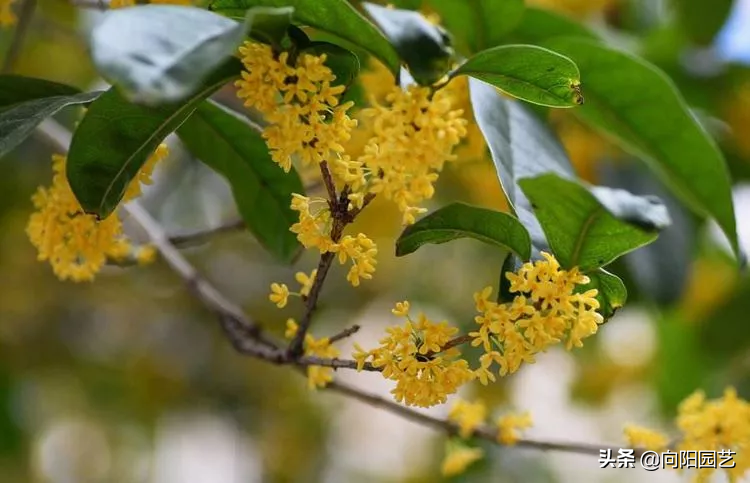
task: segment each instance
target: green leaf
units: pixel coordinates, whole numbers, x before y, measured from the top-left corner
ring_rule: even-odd
[[[507,94],[535,104],[552,107],[572,107],[583,103],[580,87],[580,74],[574,62],[564,56],[544,48],[528,45],[507,45],[484,50],[471,57],[452,73],[453,77],[460,75],[469,75],[494,85]]]
[[[264,140],[259,132],[244,121],[215,104],[208,101],[200,104],[194,113],[176,132],[191,153],[226,178],[230,184],[237,207],[249,229],[266,249],[282,261],[292,261],[300,248],[295,235],[289,231],[290,226],[297,221],[297,213],[291,210],[290,205],[293,193],[303,194],[304,189],[296,170],[285,173],[271,158]]]
[[[242,67],[238,60],[231,59],[211,75],[191,97],[181,102],[152,107],[129,103],[116,88],[111,88],[92,103],[73,136],[67,162],[67,176],[71,187],[85,212],[96,214],[102,218],[109,216],[117,206],[130,182],[147,159],[167,135],[177,129],[192,113],[200,102],[233,78],[238,77]]]
[[[381,31],[362,15],[346,0],[214,0],[209,5],[208,9],[229,17],[243,16],[249,8],[258,6],[277,7],[292,6],[294,10],[293,18],[297,23],[307,25],[335,35],[356,45],[361,47],[384,63],[394,75],[398,75],[400,68],[400,60],[396,51]]]
[[[234,54],[238,45],[243,41],[247,29],[253,21],[256,11],[248,11],[246,23],[239,23],[211,12],[196,8],[172,5],[142,5],[108,12],[101,23],[93,30],[91,41],[92,58],[100,73],[113,84],[121,88],[126,98],[134,102],[151,105],[181,100],[191,95],[213,71]]]
[[[624,191],[596,188],[599,198],[583,186],[573,181],[561,178],[552,173],[536,177],[519,180],[519,184],[530,201],[553,253],[563,267],[569,269],[577,266],[584,272],[607,265],[622,255],[654,241],[660,230],[670,223],[665,207],[658,201],[641,198]],[[598,200],[606,200],[607,207]],[[614,210],[618,210],[615,217]]]
[[[460,203],[453,203],[438,210],[426,216],[413,225],[407,227],[396,242],[396,256],[403,256],[412,253],[425,244],[439,244],[462,238],[473,238],[487,243],[496,245],[518,254],[525,259],[530,257],[531,241],[527,231],[517,218],[509,214]]]
[[[0,159],[12,150],[33,133],[37,126],[45,119],[53,115],[67,106],[85,104],[91,102],[99,96],[101,92],[88,92],[69,95],[54,95],[50,97],[43,97],[36,99],[31,99],[4,109],[0,110]]]
[[[733,0],[713,0],[709,2],[702,0],[671,0],[674,6],[680,23],[685,33],[695,42],[702,45],[709,45],[725,23],[732,9],[734,2]]]
[[[599,311],[606,321],[613,316],[618,309],[624,306],[627,299],[627,291],[626,287],[620,278],[613,274],[601,268],[587,273],[591,281],[589,284],[579,287],[577,291],[582,292],[591,289],[597,289],[598,293],[596,297],[600,304]]]
[[[730,241],[735,253],[739,254],[729,174],[722,155],[714,142],[693,116],[672,82],[656,67],[639,58],[593,42],[577,39],[557,39],[548,43],[551,47],[571,57],[579,67],[585,80],[586,104],[575,111],[587,123],[612,136],[626,149],[643,158],[676,194],[698,213],[714,217]]]
[[[439,15],[442,23],[453,36],[458,47],[469,54],[487,48],[497,46],[503,42],[505,36],[516,27],[524,14],[524,7],[523,0],[476,0],[472,1],[462,0],[431,0],[430,5]]]
[[[450,46],[450,40],[446,32],[440,27],[431,23],[421,14],[415,11],[389,8],[366,2],[362,2],[365,9],[383,31],[397,51],[400,57],[406,64],[412,77],[420,84],[424,85],[433,83],[444,75],[453,61],[453,50]]]
[[[514,42],[537,44],[549,39],[557,37],[580,37],[595,40],[597,37],[581,23],[565,15],[548,10],[529,6],[527,7],[519,24],[510,34],[508,38]]]
[[[282,50],[291,46],[292,40],[289,35],[289,29],[292,23],[293,11],[292,7],[279,8],[265,7],[257,7],[247,11],[245,15],[235,20],[244,21],[246,16],[250,15],[248,35],[254,39],[272,46],[277,50]]]
[[[336,77],[336,85],[350,86],[356,79],[359,75],[360,65],[358,57],[350,51],[344,48],[332,43],[320,41],[314,41],[300,52],[316,55],[324,54],[327,56],[325,64],[329,67]]]
[[[81,93],[79,89],[68,85],[42,79],[15,75],[0,75],[0,111],[15,104],[47,97],[64,96],[71,96]]]
[[[548,249],[547,241],[528,200],[518,185],[520,179],[535,176],[549,172],[556,173],[563,177],[574,178],[574,171],[563,148],[545,124],[524,105],[519,102],[504,98],[493,86],[476,79],[469,79],[469,85],[471,102],[475,119],[487,142],[499,179],[511,205],[517,214],[520,220],[530,233],[535,257],[539,257],[539,251]]]

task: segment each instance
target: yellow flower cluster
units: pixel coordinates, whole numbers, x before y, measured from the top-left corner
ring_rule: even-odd
[[[13,25],[16,23],[17,19],[12,9],[12,5],[15,0],[0,0],[0,27],[8,27]]]
[[[339,105],[339,98],[346,86],[333,86],[336,77],[329,67],[325,66],[326,54],[318,56],[302,53],[293,62],[288,52],[283,52],[276,58],[270,46],[246,41],[239,50],[245,69],[242,73],[242,78],[236,82],[238,98],[244,99],[244,105],[259,110],[269,123],[263,133],[274,160],[287,172],[291,169],[293,159],[297,158],[305,165],[327,161],[332,167],[333,174],[346,181],[350,167],[356,171],[344,153],[343,144],[351,138],[351,130],[358,124],[346,113],[353,105],[352,101]]]
[[[360,232],[357,236],[345,235],[338,242],[334,242],[331,236],[333,222],[327,201],[321,198],[313,199],[295,193],[292,200],[291,208],[299,213],[299,221],[290,228],[292,232],[296,233],[299,241],[307,248],[318,248],[321,254],[329,252],[337,254],[338,261],[343,265],[350,259],[352,264],[346,278],[354,287],[359,286],[361,279],[371,279],[376,267],[377,245],[365,235]],[[317,203],[319,207],[313,207]]]
[[[462,438],[466,439],[470,437],[475,429],[483,423],[487,415],[487,411],[486,407],[482,401],[478,401],[473,403],[463,400],[458,400],[451,408],[447,418],[459,425],[459,434]]]
[[[446,402],[448,394],[455,393],[461,385],[473,379],[473,373],[465,360],[459,358],[460,352],[455,347],[444,351],[442,349],[459,330],[449,326],[445,321],[437,323],[431,321],[421,312],[416,322],[409,315],[409,302],[400,302],[393,311],[394,314],[405,318],[406,322],[403,327],[396,326],[387,328],[388,337],[381,339],[379,348],[367,351],[355,344],[356,352],[352,355],[358,364],[359,371],[369,358],[373,366],[381,369],[383,377],[397,382],[396,386],[391,392],[396,400],[410,406],[428,407]]]
[[[732,460],[736,467],[727,470],[730,481],[735,481],[750,468],[750,403],[739,398],[734,388],[726,388],[723,398],[707,401],[704,392],[697,391],[682,402],[678,408],[676,424],[683,435],[676,451],[689,450],[728,450],[737,451]],[[699,482],[707,481],[714,469],[709,468],[699,468],[694,481]]]
[[[411,86],[406,89],[394,86],[382,105],[373,99],[373,107],[363,110],[362,115],[373,123],[374,135],[365,145],[363,154],[357,161],[371,174],[366,188],[369,193],[380,194],[396,203],[403,215],[403,224],[415,223],[415,215],[427,211],[417,206],[423,201],[432,197],[434,193],[434,184],[445,162],[456,159],[452,152],[466,134],[467,121],[462,117],[464,111],[452,108],[453,98],[446,89],[433,92],[429,87]]]
[[[295,274],[295,278],[300,285],[300,289],[299,292],[290,292],[287,284],[271,283],[271,292],[269,295],[269,300],[277,305],[278,308],[283,308],[287,305],[289,296],[291,295],[303,297],[307,297],[312,289],[317,273],[317,269],[314,269],[310,275],[303,272],[298,272]]]
[[[83,212],[68,183],[65,172],[66,158],[56,154],[53,158],[53,180],[50,188],[40,187],[32,197],[32,201],[36,210],[30,217],[26,230],[32,244],[37,248],[39,261],[49,261],[56,276],[62,280],[83,281],[91,281],[109,259],[120,260],[128,256],[133,249],[129,241],[123,236],[121,220],[114,214],[103,220],[97,220],[95,216]],[[162,145],[156,150],[145,164],[143,170],[130,184],[123,199],[126,202],[141,194],[140,184],[151,184],[150,176],[155,164],[167,155],[166,145]],[[140,263],[147,263],[153,260],[156,252],[150,247],[142,247],[135,252],[135,259]]]
[[[310,334],[306,332],[304,344],[304,354],[307,356],[313,356],[330,359],[340,356],[340,351],[330,343],[328,336],[317,340]],[[333,368],[310,365],[307,367],[308,385],[309,389],[313,390],[324,387],[333,380]],[[291,318],[287,320],[287,326],[285,336],[288,339],[293,339],[297,333],[298,329],[298,324]]]
[[[532,418],[528,412],[520,413],[521,414],[511,413],[499,417],[496,422],[497,432],[498,430],[497,438],[498,442],[505,445],[513,445],[517,443],[520,437],[520,431],[530,428],[533,424]]]
[[[517,294],[510,303],[498,303],[488,300],[492,290],[490,286],[474,296],[477,310],[482,314],[474,319],[479,325],[479,330],[471,333],[473,346],[483,345],[485,352],[480,358],[480,367],[475,372],[482,385],[495,380],[494,374],[489,370],[493,363],[498,363],[500,376],[515,373],[523,362],[533,363],[535,354],[544,351],[551,345],[566,339],[566,349],[582,346],[582,340],[596,332],[603,318],[596,310],[599,306],[596,288],[580,293],[574,293],[578,285],[589,284],[589,279],[575,268],[569,271],[560,269],[560,265],[552,255],[542,252],[544,260],[524,264],[517,273],[506,273],[510,283],[510,292]]]
[[[750,468],[750,403],[739,398],[734,388],[729,387],[725,391],[723,397],[713,400],[707,400],[703,391],[697,391],[687,398],[679,405],[676,425],[680,431],[674,451],[731,451],[731,463],[735,467],[725,467],[729,481],[738,481]],[[660,432],[636,426],[627,426],[624,431],[626,438],[630,445],[656,451],[664,450],[668,445],[669,438]],[[717,468],[710,468],[703,464],[696,471],[693,482],[702,483],[709,480]],[[719,456],[715,466],[722,466]]]
[[[660,432],[634,425],[627,425],[624,429],[625,437],[631,447],[643,448],[652,451],[661,451],[665,449],[669,443],[667,436]]]
[[[462,439],[469,439],[485,420],[487,415],[487,409],[482,400],[472,403],[459,399],[451,408],[448,415],[448,420],[455,423],[458,427],[458,436]],[[475,461],[483,457],[483,451],[479,448],[472,448],[465,445],[457,438],[452,438],[446,444],[446,454],[442,468],[443,475],[450,476],[464,472],[467,467]],[[497,434],[496,439],[500,444],[512,445],[518,442],[521,431],[532,426],[532,420],[529,413],[508,413],[498,418],[495,423]]]
[[[441,471],[442,475],[448,477],[457,475],[463,473],[470,465],[484,457],[484,452],[481,448],[471,447],[465,445],[458,441],[452,441],[450,440],[446,442],[446,455],[441,466]]]

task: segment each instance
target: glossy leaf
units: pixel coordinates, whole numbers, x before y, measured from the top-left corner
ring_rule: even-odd
[[[10,106],[24,102],[47,97],[64,96],[72,96],[80,93],[81,91],[75,87],[43,79],[16,75],[0,75],[0,111]]]
[[[502,187],[520,220],[530,233],[534,250],[533,257],[539,257],[539,251],[548,249],[547,241],[528,200],[518,185],[520,179],[551,172],[566,177],[574,178],[574,172],[563,148],[544,123],[523,104],[503,97],[493,86],[476,79],[469,79],[469,85],[471,102],[475,119],[487,142]]]
[[[296,23],[310,26],[335,35],[362,48],[383,62],[395,76],[399,73],[400,61],[397,52],[380,30],[369,20],[361,14],[346,0],[214,0],[209,5],[208,9],[223,15],[233,17],[242,16],[250,8],[259,6],[274,7],[292,6],[294,10],[293,18]]]
[[[65,92],[62,88],[53,87],[52,96],[35,98],[31,95],[43,95],[42,90],[31,90],[23,92],[17,98],[26,99],[25,101],[0,110],[0,159],[32,134],[38,125],[45,119],[53,115],[65,107],[89,103],[99,96],[101,92],[74,93],[67,95],[54,95],[59,92]],[[32,85],[32,89],[35,89],[41,85]]]
[[[168,134],[172,132],[190,116],[200,102],[230,80],[238,76],[241,69],[239,61],[232,59],[212,74],[197,92],[185,101],[154,107],[129,103],[115,87],[110,89],[93,102],[75,132],[71,143],[67,164],[67,174],[70,185],[85,212],[94,213],[103,218],[109,216],[119,203],[127,187],[148,157]]]
[[[304,190],[298,174],[293,170],[286,174],[271,158],[267,146],[259,131],[235,115],[208,101],[200,104],[194,113],[176,132],[191,153],[227,179],[231,186],[232,192],[239,211],[248,228],[265,248],[282,261],[291,261],[300,247],[295,236],[288,228],[298,220],[297,213],[291,210],[290,205],[293,193],[303,194]]]
[[[548,43],[552,48],[569,56],[577,63],[585,80],[586,104],[574,112],[587,123],[612,136],[625,148],[648,162],[649,166],[660,175],[668,186],[698,213],[714,217],[724,231],[736,253],[739,253],[729,175],[722,155],[714,142],[690,112],[675,86],[660,70],[645,61],[630,54],[614,50],[600,44],[580,39],[557,39]]]
[[[443,24],[455,39],[457,45],[469,53],[477,52],[483,49],[500,45],[503,41],[505,36],[516,27],[524,14],[524,7],[523,0],[476,0],[472,1],[462,0],[431,0],[430,5],[440,17]]]
[[[635,192],[655,193],[666,205],[673,223],[660,233],[658,240],[651,244],[625,256],[628,271],[643,296],[660,304],[670,304],[679,302],[682,298],[691,272],[691,261],[696,244],[697,232],[693,218],[644,167],[628,163],[617,162],[601,171],[602,181],[609,185]]]
[[[606,200],[606,206],[585,187],[574,181],[561,178],[553,174],[546,174],[534,178],[520,179],[519,184],[532,204],[535,214],[543,229],[552,252],[564,268],[579,267],[583,272],[605,266],[620,256],[654,241],[660,230],[670,223],[665,207],[658,201],[638,197],[623,191],[596,187],[600,199]]]
[[[612,317],[619,308],[623,307],[627,299],[627,288],[619,277],[601,268],[590,272],[586,273],[592,282],[579,288],[579,292],[591,289],[597,289],[598,293],[596,297],[600,304],[598,311],[604,317],[605,321]]]
[[[552,107],[571,107],[584,103],[580,87],[580,74],[575,64],[568,58],[544,48],[528,45],[507,45],[488,49],[478,53],[464,62],[451,76],[468,75],[492,84],[507,94],[535,104]]]
[[[473,238],[487,243],[496,245],[518,254],[525,259],[529,259],[531,247],[531,241],[527,231],[517,218],[509,214],[460,203],[453,203],[438,210],[426,216],[413,225],[407,227],[396,242],[396,256],[402,256],[412,253],[425,244],[437,244],[444,243],[461,238]]]
[[[383,31],[397,51],[400,57],[408,67],[412,77],[420,84],[431,84],[443,76],[453,61],[453,50],[450,45],[450,40],[446,32],[440,27],[431,23],[419,12],[384,7],[364,1],[363,5],[368,13]]]
[[[236,51],[257,11],[247,12],[247,22],[239,23],[208,11],[197,8],[173,5],[141,5],[108,12],[101,23],[94,29],[91,38],[91,51],[94,62],[101,74],[113,84],[121,88],[128,100],[151,105],[181,100],[200,87],[204,80]]]

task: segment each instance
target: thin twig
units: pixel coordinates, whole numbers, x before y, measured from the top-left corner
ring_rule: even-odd
[[[338,333],[328,338],[331,344],[339,341],[343,339],[347,338],[356,333],[360,330],[360,326],[355,324],[355,325],[345,329]]]
[[[108,10],[109,6],[102,0],[71,0],[71,5],[82,8],[102,10]]]
[[[213,228],[194,231],[194,232],[181,235],[173,235],[169,237],[170,242],[177,247],[185,247],[203,243],[220,234],[229,233],[243,230],[246,226],[243,220],[237,219]]]
[[[36,6],[36,0],[24,0],[18,18],[18,22],[15,29],[12,40],[7,52],[1,71],[4,75],[10,73],[14,68],[23,46]]]
[[[325,388],[343,394],[377,408],[383,409],[423,425],[452,434],[458,433],[458,426],[450,421],[416,411],[400,404],[373,394],[367,393],[344,383],[333,381]],[[545,450],[551,450],[599,456],[600,450],[613,449],[617,451],[616,447],[605,445],[594,445],[585,443],[545,441],[532,439],[520,439],[515,446]],[[486,427],[479,427],[473,432],[473,436],[482,439],[498,444],[496,430]],[[640,449],[635,454],[640,456]]]

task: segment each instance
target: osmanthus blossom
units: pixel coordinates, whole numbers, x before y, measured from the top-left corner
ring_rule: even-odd
[[[38,249],[38,260],[49,262],[56,276],[62,280],[71,280],[77,282],[92,281],[108,260],[121,260],[133,254],[138,263],[147,263],[154,260],[155,254],[153,247],[147,246],[135,248],[123,234],[121,220],[116,213],[102,220],[91,214],[84,213],[70,187],[65,173],[66,157],[61,155],[53,155],[53,179],[50,187],[40,187],[31,199],[36,210],[30,217],[26,230],[32,244]],[[143,185],[152,184],[151,176],[156,164],[168,155],[167,145],[160,145],[143,166],[125,191],[123,203],[140,196]]]

